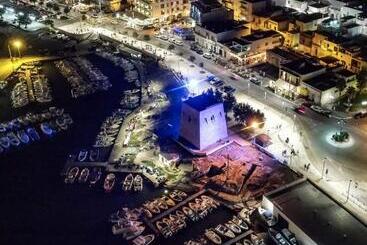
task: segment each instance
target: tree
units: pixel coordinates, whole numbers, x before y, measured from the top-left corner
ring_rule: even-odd
[[[336,86],[339,91],[339,96],[340,98],[342,93],[346,87],[347,86],[345,81],[340,81],[342,82],[339,82]]]
[[[145,34],[143,37],[143,38],[145,41],[149,41],[151,39],[150,36],[151,35]]]
[[[55,3],[52,7],[52,9],[56,12],[60,10],[59,6],[56,4]]]
[[[52,21],[54,20],[48,19],[44,21],[44,24],[49,26],[53,27],[54,22]]]
[[[176,47],[172,44],[169,44],[168,49],[168,50],[172,50]]]
[[[133,37],[136,38],[140,35],[135,31],[133,33]]]
[[[199,67],[204,67],[204,66],[203,62],[200,62],[199,65]]]
[[[85,14],[83,14],[82,17],[82,21],[85,21],[87,18]]]
[[[66,6],[66,8],[65,6],[63,10],[64,14],[66,14],[67,15],[70,11],[70,7]]]
[[[233,106],[233,113],[235,120],[239,123],[247,125],[251,125],[252,122],[257,122],[259,126],[259,127],[263,127],[265,119],[264,115],[260,110],[256,110],[248,104],[246,103],[240,103]]]
[[[34,6],[35,4],[37,1],[38,0],[29,0]]]
[[[3,16],[5,13],[5,8],[3,7],[4,8],[0,8],[0,19],[3,20]]]
[[[233,93],[226,93],[223,98],[223,104],[225,112],[229,112],[233,109],[237,102],[235,96],[234,97]]]
[[[189,57],[189,59],[192,63],[193,62],[195,61],[196,57],[192,55]]]
[[[47,2],[46,5],[46,6],[49,10],[53,8],[53,4],[51,2]]]
[[[355,98],[357,94],[357,89],[355,87],[351,86],[350,85],[347,89],[346,93],[349,104],[354,98],[355,100]]]
[[[24,25],[25,27],[26,29],[27,27],[27,25],[31,23],[32,23],[32,22],[28,15],[24,14],[23,15],[19,15],[17,16],[18,26]]]

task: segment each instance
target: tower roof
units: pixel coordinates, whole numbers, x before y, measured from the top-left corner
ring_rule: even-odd
[[[209,107],[210,107],[216,104],[220,103],[214,96],[206,94],[202,94],[194,97],[191,97],[185,101],[183,102],[198,111],[202,111]]]

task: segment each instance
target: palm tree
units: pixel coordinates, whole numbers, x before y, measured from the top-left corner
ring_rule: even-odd
[[[26,29],[28,27],[26,26],[32,22],[28,15],[24,14],[22,15],[18,15],[18,26],[24,25]]]

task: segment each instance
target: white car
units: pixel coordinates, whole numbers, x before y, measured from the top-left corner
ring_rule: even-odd
[[[204,52],[203,57],[207,59],[211,59],[212,57],[213,56],[209,53],[205,53]]]
[[[319,106],[314,105],[313,104],[310,108],[314,111],[321,114],[328,116],[331,114],[331,111],[323,108]]]
[[[179,40],[176,40],[175,38],[174,43],[179,46],[183,46],[183,41]]]

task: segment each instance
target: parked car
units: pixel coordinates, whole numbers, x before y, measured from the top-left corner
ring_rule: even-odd
[[[212,55],[209,53],[205,53],[204,52],[203,57],[207,59],[212,59]]]
[[[305,106],[301,105],[302,106],[299,106],[294,109],[297,113],[301,114],[305,114],[306,113],[306,109]]]
[[[326,116],[330,116],[331,112],[332,111],[323,108],[319,106],[314,105],[313,104],[310,108],[314,111],[318,113]]]
[[[223,86],[221,90],[226,93],[234,93],[236,89],[228,85],[224,86]]]
[[[203,50],[202,50],[199,48],[198,48],[195,50],[197,54],[202,55],[204,53]]]
[[[354,117],[355,119],[362,118],[366,117],[367,116],[367,112],[359,112],[355,114]]]
[[[174,38],[174,43],[179,46],[183,46],[183,41],[175,39]]]
[[[212,85],[218,88],[224,85],[224,82],[220,80],[215,82],[212,84]]]

